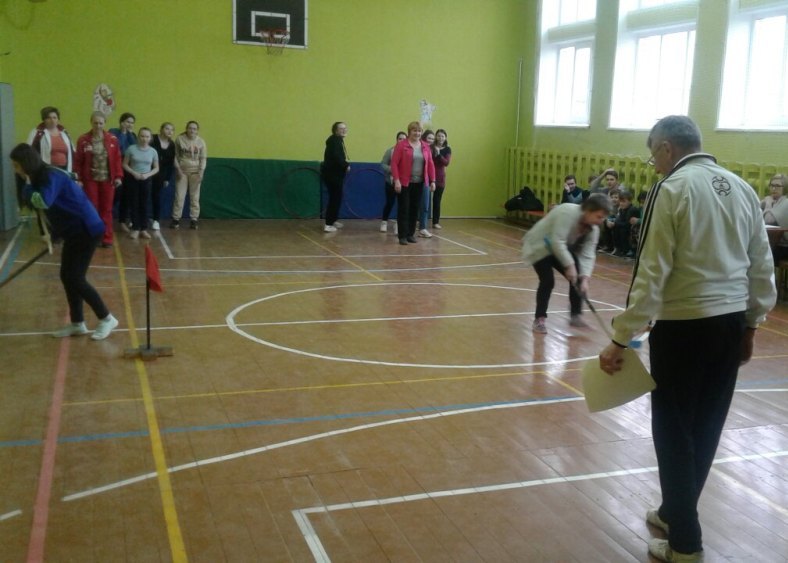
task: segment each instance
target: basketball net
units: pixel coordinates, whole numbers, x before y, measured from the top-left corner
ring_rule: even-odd
[[[289,43],[290,35],[287,30],[281,29],[263,29],[258,33],[264,45],[266,46],[268,54],[273,55],[279,55],[283,53],[285,46]]]

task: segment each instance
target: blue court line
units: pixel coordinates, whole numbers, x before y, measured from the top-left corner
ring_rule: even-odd
[[[306,417],[299,417],[249,421],[245,422],[170,428],[161,430],[162,434],[171,434],[187,432],[197,432],[292,424],[322,421],[326,421],[398,415],[405,415],[487,407],[517,403],[550,401],[577,397],[575,394],[566,396],[546,397],[525,401],[519,400],[434,406],[394,409],[353,413],[344,413]],[[116,433],[108,433],[61,437],[57,440],[59,444],[95,441],[101,440],[148,436],[147,430]],[[0,448],[7,447],[36,446],[43,444],[41,439],[34,440],[17,440],[0,442]]]

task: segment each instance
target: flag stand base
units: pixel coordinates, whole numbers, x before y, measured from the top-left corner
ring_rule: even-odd
[[[124,353],[124,358],[129,359],[134,359],[139,358],[145,361],[153,361],[160,357],[173,356],[174,354],[172,347],[166,346],[162,347],[162,346],[157,347],[151,346],[141,345],[137,348],[127,348]]]

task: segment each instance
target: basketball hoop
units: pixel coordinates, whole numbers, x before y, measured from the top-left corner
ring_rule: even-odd
[[[258,33],[264,45],[266,46],[268,54],[277,55],[282,54],[286,45],[289,43],[290,35],[286,29],[261,29]]]

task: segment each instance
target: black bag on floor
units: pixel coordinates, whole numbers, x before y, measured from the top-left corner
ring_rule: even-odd
[[[528,211],[544,211],[544,204],[537,198],[532,190],[525,185],[521,190],[519,194],[511,198],[505,202],[504,206],[507,211],[523,210]]]

